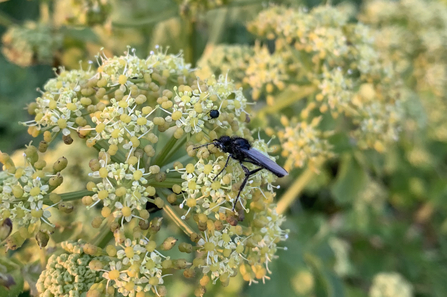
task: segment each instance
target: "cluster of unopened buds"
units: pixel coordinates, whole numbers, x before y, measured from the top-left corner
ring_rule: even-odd
[[[228,284],[231,278],[241,273],[244,280],[255,283],[269,278],[269,263],[274,259],[279,243],[287,238],[288,231],[280,228],[285,217],[276,213],[275,196],[275,175],[268,170],[262,170],[250,176],[245,186],[240,186],[247,174],[238,162],[213,145],[203,146],[224,135],[241,137],[251,142],[252,147],[269,159],[269,144],[260,138],[254,139],[247,125],[248,103],[242,91],[225,75],[199,80],[180,55],[169,55],[158,48],[145,59],[139,59],[131,49],[120,57],[107,57],[102,53],[97,56],[98,68],[83,70],[54,69],[57,77],[48,81],[38,98],[27,107],[35,119],[25,123],[31,136],[43,135],[44,139],[37,148],[31,145],[25,150],[26,168],[17,168],[5,153],[1,160],[5,169],[0,180],[1,216],[4,225],[25,226],[27,231],[20,231],[21,241],[10,248],[18,248],[26,238],[43,233],[47,242],[53,225],[49,213],[56,204],[61,211],[73,211],[73,205],[66,200],[81,200],[83,205],[75,205],[75,209],[100,210],[100,215],[92,218],[91,227],[100,229],[102,236],[90,242],[64,242],[63,246],[67,253],[52,257],[41,276],[37,287],[42,296],[64,296],[70,294],[88,292],[94,296],[119,293],[126,296],[166,295],[165,278],[173,270],[182,270],[185,277],[190,278],[201,275],[195,295],[203,296],[207,282]],[[42,173],[45,165],[38,161],[46,148],[59,134],[67,145],[80,138],[89,147],[98,151],[98,157],[89,161],[91,181],[79,192],[56,194],[52,192],[62,180],[60,172],[68,161],[62,157],[48,173]],[[163,226],[163,218],[157,215],[159,209],[189,236],[189,241],[178,243],[174,237],[159,238],[158,232]],[[163,253],[177,246],[185,254],[184,258],[174,259]],[[87,273],[88,279],[81,286],[78,274]],[[62,286],[60,282],[66,276],[72,285]],[[249,163],[246,167],[252,170],[258,167]],[[235,203],[240,190],[240,199]]]

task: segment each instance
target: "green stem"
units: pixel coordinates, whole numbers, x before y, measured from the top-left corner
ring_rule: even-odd
[[[161,182],[153,181],[148,183],[148,186],[152,186],[156,188],[165,188],[169,189],[173,187],[173,186],[177,184],[177,185],[181,184],[184,180],[180,178],[174,178],[170,179],[166,179],[165,181]]]
[[[164,191],[159,191],[158,193],[160,197],[160,198],[164,200],[165,204],[163,208],[164,211],[168,216],[178,227],[182,229],[183,232],[189,236],[190,236],[194,233],[196,233],[192,227],[187,224],[185,220],[181,219],[181,218],[176,212],[174,209],[166,199],[166,197]]]
[[[88,196],[96,194],[94,192],[86,190],[79,190],[81,191],[77,191],[60,194],[62,201],[70,201],[82,199],[84,196]],[[49,195],[50,194],[44,196],[43,204],[50,205],[54,203],[49,199]]]
[[[195,21],[189,18],[184,20],[184,22],[186,22],[187,33],[188,37],[188,41],[187,43],[188,45],[185,51],[185,61],[191,63],[192,66],[195,66],[196,60],[196,41],[197,43],[196,36],[196,25]]]
[[[101,231],[99,232],[97,237],[93,240],[92,244],[101,248],[104,248],[110,241],[113,237],[113,233],[112,232],[107,224],[105,224],[101,229]]]
[[[152,25],[161,22],[178,15],[178,9],[176,6],[175,8],[159,14],[155,16],[149,17],[147,17],[143,19],[137,19],[130,22],[126,22],[112,21],[112,26],[117,28],[121,28],[138,27]]]
[[[311,179],[315,177],[316,173],[314,170],[308,167],[294,182],[291,187],[289,187],[285,194],[282,197],[278,203],[276,209],[278,214],[284,213],[287,209],[299,196],[299,195],[304,188],[310,181]]]
[[[161,166],[161,171],[164,172],[168,169],[172,169],[175,162],[179,162],[183,164],[188,162],[189,161],[193,159],[193,158],[188,155],[181,156],[178,160],[168,163],[162,167]],[[168,157],[167,160],[169,159]]]
[[[160,164],[163,164],[171,158],[173,154],[175,154],[178,150],[180,148],[185,144],[187,139],[186,134],[182,136],[183,137],[179,139],[173,148],[169,150],[162,163]]]
[[[160,166],[163,165],[166,159],[170,152],[171,151],[178,140],[173,136],[171,136],[171,137],[161,151],[155,158],[153,164]]]
[[[261,119],[265,118],[266,114],[276,113],[281,110],[298,101],[305,98],[315,92],[318,89],[314,86],[303,86],[298,89],[292,87],[287,91],[283,92],[273,106],[268,105],[259,110],[258,115]]]
[[[116,87],[111,87],[108,91],[107,90],[105,94],[107,95],[113,92],[114,92],[119,89],[119,86],[114,86]]]

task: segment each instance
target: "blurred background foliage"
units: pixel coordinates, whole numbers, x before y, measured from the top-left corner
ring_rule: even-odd
[[[210,286],[206,296],[367,296],[376,297],[447,296],[447,203],[447,92],[447,2],[442,0],[356,1],[275,1],[271,3],[251,0],[227,1],[172,0],[166,1],[121,0],[109,1],[71,0],[49,1],[10,0],[0,3],[0,33],[3,37],[0,66],[0,149],[10,153],[32,140],[25,127],[16,124],[29,118],[24,107],[38,95],[37,89],[53,76],[53,67],[64,66],[68,69],[87,68],[101,47],[109,55],[123,53],[129,44],[142,57],[158,45],[172,53],[183,51],[186,60],[205,74],[227,74],[246,90],[247,97],[258,101],[252,112],[252,128],[264,128],[267,137],[277,135],[276,143],[282,156],[279,162],[291,170],[291,177],[281,182],[278,208],[287,214],[286,227],[291,230],[286,249],[278,251],[278,258],[273,262],[271,279],[264,284],[245,285],[239,275],[226,287]],[[16,254],[22,266],[3,257],[0,263],[20,283],[20,271],[26,281],[27,294],[32,294],[39,267],[38,255],[29,252],[36,244],[29,244]],[[193,296],[194,284],[176,275],[168,283],[170,296]],[[82,234],[82,223],[58,230],[57,235],[63,240]],[[65,153],[81,162],[86,153],[73,149]],[[81,165],[71,169],[74,179],[85,174]],[[300,150],[302,138],[310,141],[312,151]],[[0,288],[0,296],[15,296],[13,290]],[[68,222],[74,218],[60,218]]]

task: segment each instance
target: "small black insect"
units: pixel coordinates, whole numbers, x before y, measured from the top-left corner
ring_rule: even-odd
[[[219,117],[220,113],[218,110],[210,110],[209,115],[210,113],[210,117],[214,119]]]
[[[213,181],[222,173],[227,166],[230,158],[237,160],[240,164],[245,173],[245,177],[241,185],[235,201],[233,204],[233,212],[239,199],[240,194],[244,188],[250,176],[263,169],[270,171],[278,177],[283,177],[289,174],[287,171],[269,158],[268,156],[252,147],[247,139],[240,137],[221,136],[219,139],[214,139],[213,142],[193,148],[196,149],[213,144],[221,150],[221,151],[229,154],[224,166],[218,174],[214,177]],[[261,167],[251,171],[242,163],[245,162],[250,163]]]

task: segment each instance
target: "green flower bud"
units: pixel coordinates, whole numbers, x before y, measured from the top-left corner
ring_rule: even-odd
[[[196,243],[200,240],[201,236],[200,235],[196,233],[192,233],[190,236],[191,241],[195,242]]]
[[[40,159],[34,163],[34,165],[35,169],[39,170],[43,169],[46,166],[46,162],[44,160]]]
[[[49,184],[51,187],[51,189],[55,189],[56,188],[60,185],[62,184],[63,180],[62,174],[61,176],[59,172],[58,172],[56,176],[52,176],[49,180]]]
[[[155,180],[158,182],[162,182],[166,180],[166,173],[164,172],[160,172],[155,175]]]
[[[160,245],[161,250],[167,251],[171,249],[176,243],[178,239],[177,239],[173,237],[167,237],[161,245],[161,247]]]
[[[20,232],[16,232],[9,236],[6,241],[6,245],[7,249],[14,250],[22,246],[25,240],[20,234]]]
[[[149,229],[150,223],[148,220],[139,220],[139,226],[142,230],[146,230]]]
[[[2,241],[6,239],[11,233],[13,226],[12,222],[10,218],[7,218],[3,220],[0,226],[0,241]]]
[[[36,114],[35,109],[38,107],[36,102],[33,102],[29,104],[28,103],[27,110],[30,115],[34,115]]]
[[[68,162],[66,158],[64,157],[60,157],[53,165],[53,171],[56,172],[54,173],[59,172],[66,168]]]
[[[38,152],[44,153],[46,152],[49,145],[48,144],[46,141],[41,141],[39,144],[38,150],[40,151]]]
[[[36,240],[40,248],[46,247],[50,238],[48,234],[40,231],[38,231],[35,237]]]
[[[158,232],[160,230],[162,221],[163,219],[162,217],[158,217],[153,219],[152,218],[150,225],[150,227],[149,227],[152,232]]]
[[[193,249],[192,245],[184,242],[183,242],[179,244],[179,250],[180,252],[191,253]]]
[[[91,159],[89,163],[89,166],[92,171],[97,171],[99,170],[101,166],[98,159]]]
[[[187,265],[187,261],[184,259],[178,259],[173,261],[173,264],[176,269],[185,269]]]
[[[25,150],[24,154],[25,152],[26,157],[31,164],[34,164],[38,159],[38,151],[36,147],[32,145],[29,145]]]
[[[164,206],[164,202],[160,197],[156,197],[158,198],[155,198],[155,200],[154,204],[159,208],[163,208]]]
[[[173,265],[173,261],[169,259],[166,259],[162,261],[162,264],[161,264],[164,269],[167,269],[172,267]]]
[[[74,206],[73,205],[71,202],[64,202],[66,201],[62,202],[58,205],[59,210],[62,212],[67,213],[67,214],[72,212],[74,210]]]

